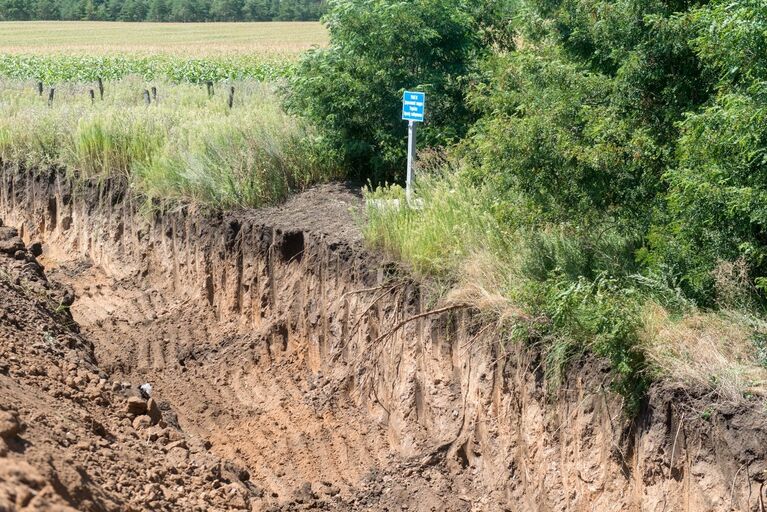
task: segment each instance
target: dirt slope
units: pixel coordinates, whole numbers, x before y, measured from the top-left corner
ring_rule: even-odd
[[[691,390],[656,385],[638,419],[630,421],[621,415],[621,399],[610,391],[610,376],[602,361],[583,360],[556,394],[549,394],[539,352],[486,336],[472,311],[429,312],[435,304],[427,289],[363,248],[355,219],[360,197],[339,184],[315,189],[280,208],[215,216],[185,209],[149,217],[123,188],[107,183],[78,190],[58,172],[31,177],[5,168],[0,176],[0,216],[21,229],[23,239],[44,241],[42,258],[51,280],[72,287],[77,298],[71,308],[85,351],[71,357],[106,376],[104,404],[88,400],[80,404],[110,432],[110,419],[123,427],[113,444],[130,444],[130,438],[160,459],[168,457],[161,441],[144,441],[144,436],[161,428],[126,422],[127,395],[148,381],[169,430],[184,438],[188,461],[198,454],[234,470],[209,477],[181,497],[190,503],[161,502],[178,511],[198,502],[203,509],[237,507],[216,494],[235,485],[249,510],[587,511],[629,510],[758,511],[767,462],[767,422],[758,402],[723,408]],[[153,509],[139,492],[109,495],[110,501]],[[39,471],[45,466],[23,454],[13,455]],[[55,434],[40,429],[38,441],[42,447]],[[29,417],[25,401],[15,403],[22,419]],[[91,476],[86,488],[102,489],[100,481]],[[150,468],[162,466],[148,455],[142,455]],[[196,479],[196,465],[182,473]],[[102,457],[99,445],[88,456]],[[162,486],[170,477],[153,477]],[[68,403],[49,405],[68,411]],[[113,383],[130,382],[127,391]]]
[[[48,282],[33,253],[27,249],[13,228],[0,226],[0,349],[0,510],[178,510],[249,509],[249,499],[263,493],[250,482],[246,472],[211,455],[199,438],[189,437],[177,428],[173,411],[152,399],[149,409],[135,384],[115,380],[96,365],[92,342],[79,332],[67,309],[73,298],[71,288]]]
[[[415,502],[414,510],[467,510],[467,499],[447,496],[450,483],[443,468],[432,468],[432,461],[404,461],[389,449],[385,429],[337,392],[336,383],[309,368],[304,354],[270,350],[271,325],[246,331],[219,321],[212,311],[152,287],[142,274],[116,279],[86,258],[74,257],[49,245],[40,260],[48,267],[49,282],[38,259],[28,251],[15,228],[1,227],[0,286],[9,296],[1,305],[2,335],[0,346],[11,365],[0,378],[0,421],[9,424],[8,449],[0,450],[0,496],[0,510],[47,510],[57,506],[86,510],[396,510]],[[333,186],[298,197],[290,205],[305,213],[322,202],[323,218],[309,213],[297,222],[307,229],[322,222],[335,235],[360,240],[348,218],[349,208],[360,199],[343,188]],[[152,397],[164,419],[148,421],[139,384],[150,383]],[[282,207],[261,212],[276,223],[287,211]],[[128,398],[139,404],[141,411],[129,412]]]

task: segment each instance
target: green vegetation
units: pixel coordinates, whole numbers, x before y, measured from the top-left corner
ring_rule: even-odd
[[[413,2],[393,2],[389,0],[338,0],[330,2],[330,9],[325,18],[330,34],[330,46],[308,52],[300,61],[287,89],[287,108],[309,118],[342,150],[345,166],[349,174],[379,182],[402,178],[406,154],[402,141],[407,128],[400,120],[402,94],[406,88],[423,90],[429,94],[429,121],[420,131],[420,138],[429,148],[454,144],[465,136],[475,117],[465,100],[472,81],[478,78],[480,58],[489,54],[492,48],[509,42],[503,26],[509,7],[493,0],[470,2],[450,0],[417,0]]]
[[[765,334],[767,168],[766,93],[767,6],[761,1],[668,2],[657,0],[527,0],[485,8],[474,3],[427,1],[423,4],[441,11],[418,20],[428,37],[402,47],[384,27],[403,25],[410,21],[386,2],[337,1],[331,4],[330,48],[305,57],[292,83],[299,107],[344,148],[364,148],[370,156],[352,160],[356,172],[376,180],[401,177],[402,149],[403,124],[395,125],[401,87],[419,87],[430,93],[424,145],[433,149],[420,169],[422,208],[369,208],[368,240],[413,266],[416,271],[451,285],[449,296],[473,297],[480,306],[491,296],[492,311],[526,331],[529,342],[542,343],[554,375],[566,370],[570,357],[588,350],[610,361],[629,409],[636,409],[649,383],[658,376],[704,385],[729,398],[764,394],[767,378],[762,358]],[[344,110],[354,114],[345,122],[327,105],[341,97],[335,83],[345,81]],[[379,199],[403,198],[400,188],[377,188],[370,196]],[[393,48],[399,60],[391,63],[375,53]],[[452,87],[435,87],[432,76],[445,77]],[[391,124],[387,126],[380,117],[382,107],[390,107]],[[452,105],[460,105],[460,115],[442,115]],[[393,154],[383,165],[376,159]],[[372,96],[374,109],[364,108]]]
[[[327,31],[318,23],[164,24],[151,23],[136,25],[94,22],[71,23],[13,22],[3,24],[0,34],[0,78],[41,81],[46,85],[55,85],[65,82],[88,83],[98,80],[111,81],[137,75],[146,81],[162,81],[198,83],[228,81],[276,81],[290,73],[296,56],[302,50],[324,44]]]
[[[282,20],[318,20],[325,8],[324,0],[0,0],[0,20],[59,20],[142,21],[168,22],[255,21]]]
[[[235,56],[291,57],[316,45],[321,46],[327,42],[327,29],[319,22],[221,23],[145,23],[131,24],[120,22],[3,22],[0,26],[0,50],[4,54],[94,56],[134,55],[145,56],[172,55],[193,58]]]
[[[405,88],[419,86],[439,100],[430,102],[430,123],[421,133],[428,145],[452,143],[465,134],[470,118],[463,98],[474,55],[478,50],[480,41],[469,13],[453,0],[419,0],[415,2],[392,2],[384,0],[335,2],[326,19],[330,32],[331,48],[311,51],[300,62],[298,72],[292,77],[287,105],[324,128],[338,147],[343,149],[347,170],[369,170],[377,181],[397,176],[406,157],[402,141],[406,129],[399,119],[401,95]]]
[[[124,55],[87,57],[83,56],[55,55],[0,55],[0,77],[17,80],[30,80],[41,81],[46,85],[56,85],[63,82],[94,83],[100,78],[104,80],[117,80],[132,76],[139,77],[147,81],[163,80],[177,83],[184,82],[196,83],[251,80],[262,81],[273,81],[288,74],[293,66],[289,59],[263,57],[258,55],[248,56],[191,58],[161,55],[145,56]]]
[[[303,122],[284,113],[270,87],[253,82],[235,83],[235,103],[230,111],[224,91],[210,99],[204,87],[159,83],[157,100],[147,107],[142,95],[145,83],[135,79],[108,84],[104,102],[97,99],[93,105],[84,86],[73,85],[58,89],[52,107],[47,106],[47,97],[39,97],[32,84],[2,83],[4,92],[0,105],[0,160],[32,168],[64,166],[81,179],[121,178],[155,203],[190,202],[221,208],[257,207],[283,200],[288,194],[302,189],[310,184],[336,177],[336,167],[314,130]]]

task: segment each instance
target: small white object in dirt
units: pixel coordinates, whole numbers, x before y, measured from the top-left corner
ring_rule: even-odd
[[[151,397],[152,390],[152,386],[148,383],[145,383],[141,385],[140,384],[139,389],[142,395],[145,399],[147,399]]]

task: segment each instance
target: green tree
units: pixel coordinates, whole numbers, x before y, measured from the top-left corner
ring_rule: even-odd
[[[204,0],[173,0],[171,7],[171,12],[170,16],[173,21],[180,21],[184,22],[195,21],[205,21],[208,19],[209,9],[209,3]]]
[[[160,22],[167,21],[170,14],[170,7],[167,0],[150,0],[148,7],[147,20],[152,21]]]
[[[0,20],[8,21],[11,20],[26,20],[30,18],[30,6],[26,0],[2,0],[0,3]]]
[[[427,91],[427,121],[420,132],[424,145],[447,145],[463,136],[472,120],[464,100],[469,77],[474,70],[480,47],[476,24],[470,14],[467,2],[451,0],[417,0],[410,2],[394,2],[383,0],[337,0],[332,2],[326,18],[330,33],[330,48],[313,50],[303,58],[291,80],[287,101],[288,108],[302,113],[324,128],[333,145],[341,148],[350,173],[376,180],[401,178],[405,159],[406,123],[400,119],[402,91],[409,88]]]
[[[671,186],[668,196],[668,210],[652,234],[655,251],[655,262],[672,270],[687,291],[704,303],[709,303],[716,298],[713,271],[721,261],[745,260],[750,266],[752,283],[767,292],[767,148],[767,3],[760,0],[742,0],[737,2],[719,2],[696,10],[694,19],[699,35],[693,43],[705,69],[718,78],[715,97],[703,110],[691,112],[683,121],[677,150],[678,162],[666,176]]]
[[[243,14],[245,19],[251,21],[264,21],[271,20],[275,17],[274,2],[273,0],[245,0],[243,8]]]
[[[125,0],[109,0],[106,4],[106,11],[108,19],[114,21],[119,19]]]
[[[125,0],[119,14],[119,21],[143,21],[146,19],[148,11],[148,7],[145,0]]]
[[[66,20],[81,20],[83,16],[82,5],[79,1],[70,1],[62,1],[59,3],[59,7],[61,19]]]
[[[219,21],[237,21],[242,19],[243,0],[213,0],[211,4],[209,13],[212,19]]]
[[[36,1],[32,15],[32,19],[49,20],[55,20],[60,19],[60,13],[55,0],[38,0]]]
[[[318,20],[325,8],[325,2],[320,0],[72,0],[0,0],[0,20],[51,19],[82,20],[175,21],[266,21],[275,19],[296,20]]]

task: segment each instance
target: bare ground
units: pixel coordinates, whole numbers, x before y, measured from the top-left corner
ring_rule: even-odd
[[[310,370],[304,353],[263,350],[264,329],[245,333],[236,326],[221,322],[212,311],[151,286],[142,275],[116,278],[86,258],[72,257],[52,246],[41,259],[53,282],[48,281],[38,260],[27,250],[14,228],[1,228],[12,250],[0,257],[0,282],[10,297],[0,305],[3,339],[0,344],[11,365],[0,378],[0,416],[23,426],[23,431],[8,436],[7,447],[0,455],[0,510],[47,510],[57,506],[88,510],[399,510],[411,504],[413,510],[467,510],[469,498],[448,496],[451,483],[444,469],[433,467],[433,461],[405,461],[390,450],[384,426],[374,422],[350,400],[337,392],[337,382]],[[259,211],[260,221],[322,232],[331,240],[361,242],[355,221],[361,196],[344,184],[317,188],[280,207]],[[146,382],[152,386],[151,396],[164,418],[148,421],[143,411],[129,412],[127,399],[146,401],[138,387]]]
[[[621,415],[619,397],[609,391],[609,375],[602,361],[584,360],[554,395],[548,393],[539,352],[482,338],[469,312],[429,315],[429,296],[405,275],[364,250],[358,223],[362,199],[349,185],[334,184],[314,189],[277,208],[214,217],[187,209],[146,218],[122,191],[96,187],[75,198],[71,186],[55,175],[31,181],[12,172],[1,175],[0,212],[22,229],[22,238],[46,242],[27,248],[11,228],[0,230],[0,341],[0,503],[0,510],[199,510],[519,511],[620,510],[760,511],[767,456],[767,423],[758,405],[720,406],[695,391],[655,385],[641,414],[633,422]],[[151,383],[151,405],[137,386]]]

